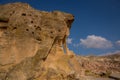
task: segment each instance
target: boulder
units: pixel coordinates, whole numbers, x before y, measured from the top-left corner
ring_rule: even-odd
[[[64,12],[56,11],[48,12],[36,10],[29,5],[25,3],[19,3],[21,2],[17,3],[11,3],[3,5],[0,5],[0,80],[32,80],[36,77],[38,77],[42,71],[41,65],[47,58],[50,53],[56,46],[62,49],[63,50],[62,46],[64,46],[64,50],[65,48],[67,53],[67,49],[66,40],[69,34],[69,30],[74,19],[73,15]]]

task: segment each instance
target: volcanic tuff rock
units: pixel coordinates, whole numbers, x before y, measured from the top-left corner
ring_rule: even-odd
[[[36,10],[29,6],[28,4],[24,3],[11,3],[13,4],[0,5],[0,80],[32,80],[40,75],[41,69],[41,64],[45,61],[47,57],[50,53],[51,51],[55,51],[56,47],[56,46],[63,50],[61,46],[63,46],[64,49],[67,54],[67,50],[66,39],[67,38],[69,34],[69,30],[71,27],[71,23],[72,23],[74,19],[73,15],[66,13],[58,11],[49,12],[41,11]]]

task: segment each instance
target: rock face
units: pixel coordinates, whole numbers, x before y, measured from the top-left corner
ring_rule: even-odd
[[[67,50],[66,39],[67,38],[69,34],[69,30],[71,27],[71,23],[72,23],[74,19],[73,15],[66,13],[57,11],[49,12],[39,11],[34,9],[27,4],[25,3],[11,3],[13,4],[0,5],[0,80],[32,80],[40,75],[41,71],[41,65],[47,58],[51,51],[54,51],[56,46],[63,50],[61,46],[63,46],[64,49],[67,54]]]

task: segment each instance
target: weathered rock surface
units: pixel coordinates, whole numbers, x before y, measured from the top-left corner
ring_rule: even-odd
[[[119,78],[120,74],[120,53],[118,53],[116,54],[109,55],[103,56],[78,56],[77,59],[79,61],[80,67],[82,73],[81,74],[88,77],[85,77],[90,79],[88,80],[120,80],[120,76]]]
[[[43,63],[53,48],[55,48],[55,46],[58,46],[62,48],[61,46],[63,45],[67,53],[66,39],[69,34],[69,30],[74,19],[74,17],[70,14],[62,12],[56,11],[51,12],[39,11],[34,9],[27,4],[25,3],[11,3],[13,4],[0,5],[0,80],[33,80],[33,78],[35,78],[40,74],[41,70],[42,69],[40,65]]]

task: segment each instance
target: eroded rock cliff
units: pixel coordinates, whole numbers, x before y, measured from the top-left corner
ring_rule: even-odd
[[[0,80],[32,80],[39,76],[40,76],[41,70],[41,65],[47,58],[49,54],[54,52],[54,54],[56,54],[55,52],[56,46],[63,50],[63,47],[66,53],[67,53],[67,51],[66,38],[67,38],[69,34],[69,30],[74,19],[73,15],[67,13],[56,11],[51,12],[39,11],[34,9],[27,4],[25,3],[11,3],[13,4],[0,5]]]

